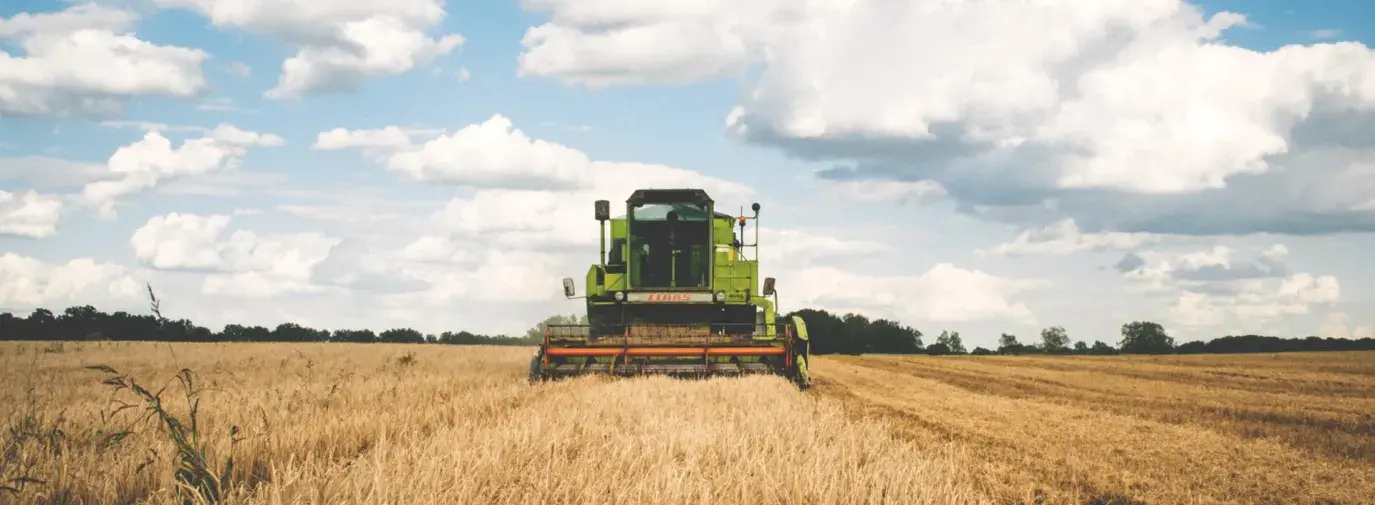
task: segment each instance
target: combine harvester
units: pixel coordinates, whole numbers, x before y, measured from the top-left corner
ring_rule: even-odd
[[[590,374],[628,375],[661,374],[684,377],[703,377],[757,373],[783,375],[803,389],[811,386],[808,372],[809,342],[804,321],[796,315],[788,320],[776,320],[775,278],[763,278],[761,297],[758,279],[758,203],[752,204],[753,218],[716,212],[713,200],[701,189],[640,189],[629,196],[624,216],[611,218],[609,201],[595,201],[595,217],[601,225],[600,261],[587,271],[587,294],[578,298],[572,278],[562,279],[565,297],[585,299],[588,324],[548,325],[538,352],[531,360],[530,381]],[[755,220],[754,244],[744,244],[746,220]],[[745,259],[744,248],[753,246],[756,259]],[[610,221],[610,248],[608,257],[607,221]]]

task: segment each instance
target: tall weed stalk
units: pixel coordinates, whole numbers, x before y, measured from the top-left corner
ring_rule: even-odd
[[[196,501],[206,503],[220,503],[233,490],[229,480],[233,469],[233,447],[240,441],[238,425],[232,426],[230,432],[230,451],[221,465],[213,463],[207,453],[207,444],[202,441],[202,432],[198,417],[201,390],[196,387],[194,373],[188,369],[182,369],[175,378],[181,383],[188,409],[184,418],[170,413],[164,406],[162,395],[165,387],[154,394],[131,378],[105,365],[94,365],[86,368],[107,373],[107,378],[101,382],[118,391],[124,390],[131,392],[141,400],[145,420],[155,417],[176,447],[179,463],[174,475],[178,488],[190,494]],[[141,406],[122,402],[114,413]]]

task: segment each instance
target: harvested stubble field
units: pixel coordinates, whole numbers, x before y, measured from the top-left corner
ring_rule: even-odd
[[[801,393],[779,378],[700,381],[582,379],[530,386],[523,380],[530,349],[431,345],[272,344],[0,343],[0,398],[7,411],[1,484],[0,503],[182,503],[185,485],[224,489],[222,503],[416,504],[458,503],[1375,503],[1375,353],[1300,353],[1277,355],[1158,357],[1007,357],[825,356],[814,360],[815,389]],[[200,393],[196,432],[206,447],[206,463],[188,462],[157,417],[140,422],[150,405],[95,365],[105,365],[161,396],[167,413],[189,423],[179,370],[188,368]],[[222,487],[212,484],[230,454],[234,463]]]

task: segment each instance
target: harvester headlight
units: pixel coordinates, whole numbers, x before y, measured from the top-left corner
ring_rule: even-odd
[[[725,293],[722,291],[718,291],[720,292],[715,293],[714,297],[717,302],[724,302],[726,297]]]
[[[614,293],[614,297],[616,301],[624,301],[625,297],[625,293],[623,292],[619,292],[619,291]]]

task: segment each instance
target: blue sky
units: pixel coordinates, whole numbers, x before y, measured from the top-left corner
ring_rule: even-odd
[[[565,0],[455,3],[415,0],[379,5],[297,0],[266,8],[248,0],[125,0],[85,3],[21,1],[0,9],[0,188],[0,308],[18,311],[90,303],[106,309],[142,310],[144,280],[163,291],[164,309],[204,324],[300,322],[328,328],[409,326],[428,331],[518,332],[552,313],[580,310],[559,295],[558,277],[580,278],[597,254],[592,199],[622,200],[640,184],[704,186],[728,206],[763,204],[765,270],[777,277],[785,307],[808,305],[898,319],[932,336],[953,328],[971,345],[993,346],[1002,331],[1033,341],[1041,327],[1062,324],[1074,340],[1115,342],[1122,322],[1156,319],[1181,341],[1234,333],[1370,335],[1374,281],[1362,262],[1375,226],[1375,145],[1358,132],[1375,125],[1375,59],[1369,2],[1209,2],[1196,6],[1169,0],[1107,2],[1091,16],[1078,3],[1032,13],[1012,3],[956,11],[862,1],[843,11],[831,3],[576,2]],[[286,61],[301,54],[309,63],[289,97],[273,97]],[[165,48],[109,53],[119,35]],[[171,143],[154,150],[149,130]]]

